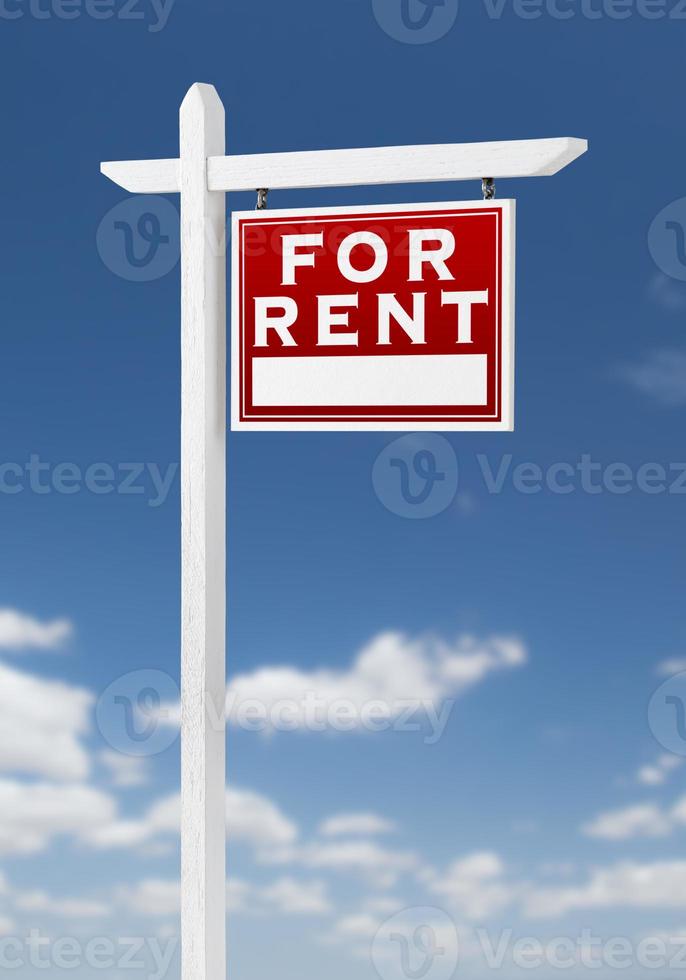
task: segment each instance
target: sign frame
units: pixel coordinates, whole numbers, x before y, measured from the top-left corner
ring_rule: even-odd
[[[231,431],[502,431],[514,431],[516,248],[516,201],[512,199],[485,200],[450,201],[312,208],[266,209],[262,211],[238,211],[232,213],[231,300]],[[256,227],[292,221],[297,224],[334,222],[340,220],[390,215],[414,218],[450,211],[485,212],[498,212],[501,224],[496,259],[500,281],[500,307],[498,313],[500,327],[497,395],[499,408],[496,419],[480,418],[456,420],[441,419],[439,411],[435,416],[364,420],[354,418],[318,417],[305,421],[278,417],[261,420],[259,416],[248,419],[244,417],[242,376],[244,367],[241,342],[243,325],[242,310],[242,230],[245,226]]]

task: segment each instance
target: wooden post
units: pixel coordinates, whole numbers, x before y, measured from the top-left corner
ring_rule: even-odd
[[[181,370],[182,652],[181,846],[182,880],[182,980],[226,980],[225,758],[224,708],[225,700],[225,550],[226,328],[225,193],[207,190],[207,157],[225,153],[225,122],[223,105],[212,85],[193,84],[180,109],[181,272],[182,276]]]

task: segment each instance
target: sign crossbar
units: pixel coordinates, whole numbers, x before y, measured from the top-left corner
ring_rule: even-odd
[[[326,187],[445,181],[478,180],[488,176],[497,179],[554,175],[587,151],[587,142],[583,139],[564,137],[560,138],[457,144],[444,144],[222,156],[210,156],[207,161],[208,191],[229,192],[249,191],[261,187],[276,189],[300,189]],[[180,191],[180,161],[176,159],[106,162],[101,164],[101,173],[131,193],[172,193]]]

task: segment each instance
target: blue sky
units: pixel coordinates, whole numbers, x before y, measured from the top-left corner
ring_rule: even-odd
[[[684,743],[671,716],[685,663],[683,509],[686,277],[682,107],[685,15],[673,1],[651,6],[575,3],[530,7],[463,2],[448,32],[423,44],[398,41],[400,0],[278,3],[273,0],[178,0],[164,10],[143,0],[128,15],[96,20],[85,3],[68,9],[9,0],[0,5],[3,153],[0,403],[3,573],[0,602],[0,934],[21,943],[33,927],[55,938],[144,937],[145,976],[155,976],[153,941],[166,946],[176,935],[178,741],[137,763],[114,751],[96,722],[95,704],[113,681],[140,670],[178,677],[179,611],[178,483],[179,339],[178,268],[144,283],[111,258],[122,240],[110,236],[98,250],[97,228],[127,195],[98,174],[100,160],[176,156],[178,104],[193,81],[213,82],[226,105],[229,153],[570,135],[588,138],[591,152],[553,179],[499,181],[498,196],[516,198],[518,227],[516,432],[447,435],[439,461],[459,459],[460,482],[448,507],[429,519],[405,519],[376,495],[371,473],[391,434],[237,434],[229,438],[229,677],[247,696],[325,688],[339,698],[427,696],[438,709],[455,700],[447,724],[432,745],[429,731],[251,733],[232,727],[228,747],[231,887],[230,968],[241,978],[404,977],[390,933],[429,924],[445,949],[424,975],[444,980],[457,928],[462,952],[459,974],[489,974],[474,928],[539,938],[625,937],[632,945],[631,977],[656,974],[637,960],[640,939],[658,936],[675,956],[686,928]],[[497,470],[507,453],[517,465],[581,464],[625,464],[633,481],[627,493],[587,493],[577,473],[570,493],[522,493],[508,476],[500,493],[489,493],[483,467]],[[477,184],[272,193],[271,208],[467,200],[481,195]],[[638,475],[645,464],[659,463],[673,492],[647,493]],[[75,976],[121,976],[121,963],[97,968],[81,960]],[[84,476],[74,493],[57,492],[65,462]],[[84,477],[96,463],[107,492],[91,492]],[[456,10],[449,2],[431,15],[442,32]],[[519,974],[510,948],[498,973],[507,980]],[[253,195],[231,195],[229,209],[252,208]],[[46,973],[27,962],[14,974],[29,978]],[[127,472],[143,492],[121,493]]]

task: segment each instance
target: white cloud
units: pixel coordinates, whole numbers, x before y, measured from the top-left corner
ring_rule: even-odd
[[[640,767],[637,773],[637,781],[644,785],[652,786],[661,785],[665,783],[670,773],[682,765],[684,759],[673,754],[669,754],[665,753],[658,757],[654,764]]]
[[[136,847],[143,844],[160,831],[150,822],[146,820],[125,820],[115,819],[97,826],[84,835],[84,842],[97,849],[127,849]]]
[[[455,862],[452,866],[453,872],[459,877],[463,877],[474,880],[496,879],[504,874],[504,866],[500,857],[492,852],[476,852]]]
[[[15,651],[30,649],[51,650],[58,648],[73,635],[73,627],[70,621],[66,619],[59,619],[43,623],[30,616],[8,608],[0,608],[0,649]]]
[[[178,915],[180,908],[180,881],[176,879],[146,879],[133,886],[123,886],[116,891],[116,898],[119,904],[130,910],[137,915],[148,917],[166,917]]]
[[[341,917],[335,924],[335,931],[339,936],[349,938],[357,938],[368,939],[372,938],[377,931],[382,921],[379,917],[368,913],[353,913],[353,914]]]
[[[259,892],[259,899],[283,914],[298,915],[322,915],[331,912],[331,905],[328,898],[325,882],[315,881],[302,882],[289,877],[284,877],[263,888]]]
[[[15,924],[12,919],[7,916],[4,912],[0,912],[0,936],[10,934],[15,931]],[[10,890],[4,873],[0,870],[0,895],[6,900]]]
[[[660,861],[651,863],[623,862],[611,866],[593,868],[586,881],[579,884],[543,886],[522,880],[515,881],[508,878],[501,859],[496,854],[486,852],[472,855],[455,862],[444,874],[434,872],[424,876],[429,890],[442,896],[447,908],[453,909],[469,920],[485,920],[511,905],[517,908],[528,918],[557,918],[571,911],[620,908],[651,909],[686,909],[686,861]]]
[[[596,868],[586,883],[575,887],[531,890],[526,898],[524,910],[526,916],[540,918],[557,917],[576,909],[585,910],[607,908],[649,908],[686,909],[686,861],[665,861],[645,864],[626,862],[605,868]]]
[[[104,749],[98,755],[99,762],[109,771],[112,784],[118,787],[127,788],[144,785],[149,778],[148,767],[148,760],[142,757],[130,756],[111,749]]]
[[[507,907],[516,898],[517,888],[505,880],[505,868],[499,856],[491,852],[477,852],[456,861],[443,874],[428,876],[428,887],[434,893],[442,896],[444,900],[466,918],[472,920],[480,920],[485,919]]]
[[[244,842],[260,848],[278,847],[292,844],[297,837],[297,828],[275,804],[262,795],[251,791],[231,787],[226,790],[227,834],[233,842]],[[136,847],[149,842],[162,835],[178,835],[180,825],[180,795],[174,794],[155,803],[140,820],[114,820],[96,829],[86,837],[88,844],[100,849]]]
[[[42,891],[33,891],[18,894],[14,899],[14,906],[18,911],[35,913],[39,912],[61,918],[74,919],[89,919],[107,917],[111,912],[110,906],[102,902],[88,899],[70,898],[55,898]]]
[[[299,834],[294,823],[285,816],[278,806],[261,794],[231,787],[227,791],[227,831],[230,839],[247,842],[257,847],[285,845],[293,843]]]
[[[615,841],[644,837],[654,838],[667,836],[680,826],[686,825],[686,796],[682,796],[671,808],[661,808],[654,804],[641,804],[601,814],[582,827],[582,832],[588,836]]]
[[[78,738],[89,729],[91,708],[94,699],[90,692],[60,682],[41,679],[0,663],[0,771],[35,774],[53,779],[80,780],[88,776],[89,766],[88,757]]]
[[[657,670],[658,675],[668,677],[686,671],[686,658],[672,658],[663,661],[658,665]]]
[[[659,404],[665,407],[679,407],[686,404],[686,352],[675,349],[662,349],[650,352],[640,363],[624,366],[620,370],[624,379],[642,393],[652,398]]]
[[[405,903],[399,898],[388,895],[380,895],[378,896],[370,896],[363,901],[362,910],[376,915],[389,916],[401,910],[405,907]]]
[[[660,785],[664,783],[666,779],[666,772],[659,767],[652,765],[647,765],[639,768],[635,777],[640,784],[651,786]]]
[[[293,863],[309,868],[356,874],[377,887],[382,888],[392,887],[403,873],[415,870],[419,863],[416,855],[409,852],[391,850],[382,847],[373,840],[357,840],[326,842],[315,842],[308,844],[265,851],[260,856],[265,863]]]
[[[324,837],[347,836],[371,836],[393,832],[397,826],[391,821],[372,813],[342,813],[330,817],[321,823],[319,833]]]
[[[41,852],[57,837],[64,835],[79,836],[90,833],[114,818],[115,804],[111,797],[95,789],[82,785],[35,783],[23,783],[7,779],[0,779],[0,853],[16,854]]]
[[[582,832],[587,836],[616,841],[630,839],[638,837],[660,837],[668,835],[673,828],[670,819],[655,804],[640,804],[622,809],[603,813],[582,827]]]
[[[452,644],[434,637],[412,638],[400,632],[386,632],[375,637],[358,655],[347,670],[320,669],[309,672],[290,666],[271,666],[236,677],[227,690],[227,719],[239,725],[246,704],[257,703],[265,710],[267,727],[275,727],[274,716],[282,704],[288,704],[288,723],[289,727],[321,731],[331,724],[331,715],[342,702],[355,708],[349,724],[350,729],[364,727],[365,711],[375,705],[375,719],[394,719],[404,711],[409,700],[438,708],[444,701],[457,697],[495,672],[517,668],[526,663],[527,655],[523,644],[517,639],[495,636],[479,640],[465,635]]]

